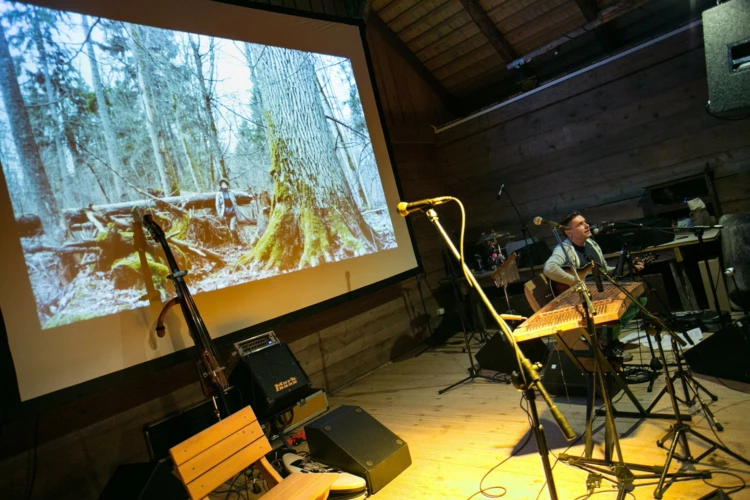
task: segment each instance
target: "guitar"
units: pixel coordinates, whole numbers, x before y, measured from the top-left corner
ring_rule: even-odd
[[[225,392],[229,387],[225,367],[199,313],[184,279],[188,271],[179,269],[163,231],[150,214],[145,214],[143,218],[143,225],[155,242],[160,244],[165,254],[171,273],[167,277],[172,280],[176,291],[176,296],[164,305],[157,322],[157,335],[162,338],[165,334],[164,319],[167,312],[172,306],[179,304],[190,334],[198,350],[199,356],[197,363],[197,368],[202,389],[206,397],[220,400],[227,416],[232,412],[227,400]],[[215,411],[217,419],[221,419],[219,410],[215,403]]]
[[[572,276],[578,275],[581,280],[585,280],[585,278],[593,273],[595,264],[593,262],[589,262],[586,266],[577,269],[573,269],[568,266],[562,267],[562,269]],[[549,280],[551,293],[553,297],[556,297],[572,286],[552,280]],[[645,266],[650,264],[657,260],[656,256],[650,254],[646,254],[633,260],[634,263],[640,262]]]

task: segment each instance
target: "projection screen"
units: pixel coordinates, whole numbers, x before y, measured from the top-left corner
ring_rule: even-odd
[[[358,27],[198,0],[138,0],[126,2],[68,0],[13,3],[0,2],[0,161],[2,165],[0,188],[0,272],[6,285],[0,288],[0,299],[22,400],[31,399],[164,356],[194,345],[176,307],[167,316],[167,337],[158,339],[153,331],[160,311],[174,293],[162,249],[143,233],[140,220],[148,212],[165,232],[180,269],[188,270],[186,282],[213,338],[256,325],[412,270],[418,266],[407,227],[395,211],[398,193]]]

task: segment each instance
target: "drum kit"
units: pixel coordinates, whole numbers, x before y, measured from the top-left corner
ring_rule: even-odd
[[[474,254],[477,261],[478,267],[480,271],[489,270],[495,270],[501,266],[505,262],[506,256],[503,252],[504,245],[514,237],[511,233],[491,230],[488,234],[483,232],[475,244],[479,246],[486,246],[486,255]]]

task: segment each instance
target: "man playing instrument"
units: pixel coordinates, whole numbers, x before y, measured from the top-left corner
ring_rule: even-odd
[[[570,273],[565,271],[563,267],[572,265],[575,269],[583,267],[592,260],[606,269],[609,274],[615,269],[607,266],[602,250],[596,242],[591,238],[592,234],[590,228],[585,219],[579,212],[575,211],[567,215],[560,221],[560,225],[564,227],[564,233],[566,237],[562,244],[555,247],[552,254],[546,262],[543,271],[546,276],[551,279],[569,286],[576,285],[577,279]],[[633,269],[636,273],[644,269],[642,262],[633,262]]]
[[[573,286],[577,284],[577,279],[573,274],[566,271],[564,267],[572,265],[575,270],[582,267],[593,261],[610,273],[614,271],[613,267],[608,266],[600,247],[593,239],[590,227],[583,216],[577,210],[565,216],[559,223],[564,229],[565,240],[554,248],[552,254],[545,263],[543,274],[552,280],[568,286]],[[612,342],[609,349],[617,357],[622,357],[623,344],[617,339],[621,330],[617,326],[612,333]],[[636,306],[631,304],[621,319],[620,324],[625,325],[634,317],[637,312]],[[633,272],[640,272],[644,267],[642,262],[635,261],[632,266]]]

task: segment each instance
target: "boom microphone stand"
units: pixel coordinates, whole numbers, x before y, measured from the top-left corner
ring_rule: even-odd
[[[533,244],[529,230],[524,220],[521,216],[507,189],[505,189],[505,184],[503,184],[497,196],[498,200],[504,191],[505,192],[519,220],[520,224],[520,228],[524,242],[524,246],[528,244],[527,242],[529,241]],[[532,277],[536,276],[533,256],[533,254],[529,260],[531,269]]]
[[[513,349],[519,364],[519,371],[514,373],[513,379],[519,389],[523,391],[529,405],[529,409],[532,416],[533,431],[537,445],[537,450],[541,458],[548,491],[551,500],[558,500],[557,494],[549,458],[549,452],[543,428],[540,421],[535,401],[535,389],[539,391],[566,439],[571,440],[575,438],[575,433],[559,410],[553,402],[543,385],[537,367],[530,362],[519,348],[507,323],[496,311],[471,272],[468,268],[440,223],[437,213],[432,207],[438,203],[429,200],[422,202],[416,202],[412,205],[422,204],[422,208],[427,209],[425,213],[432,224],[437,228],[451,252],[460,262],[464,273],[470,284],[474,287],[490,313],[497,323],[509,344]],[[401,202],[399,206],[399,213],[403,216],[409,215],[408,205]],[[458,203],[463,214],[463,206],[459,200],[451,197],[450,199]]]

